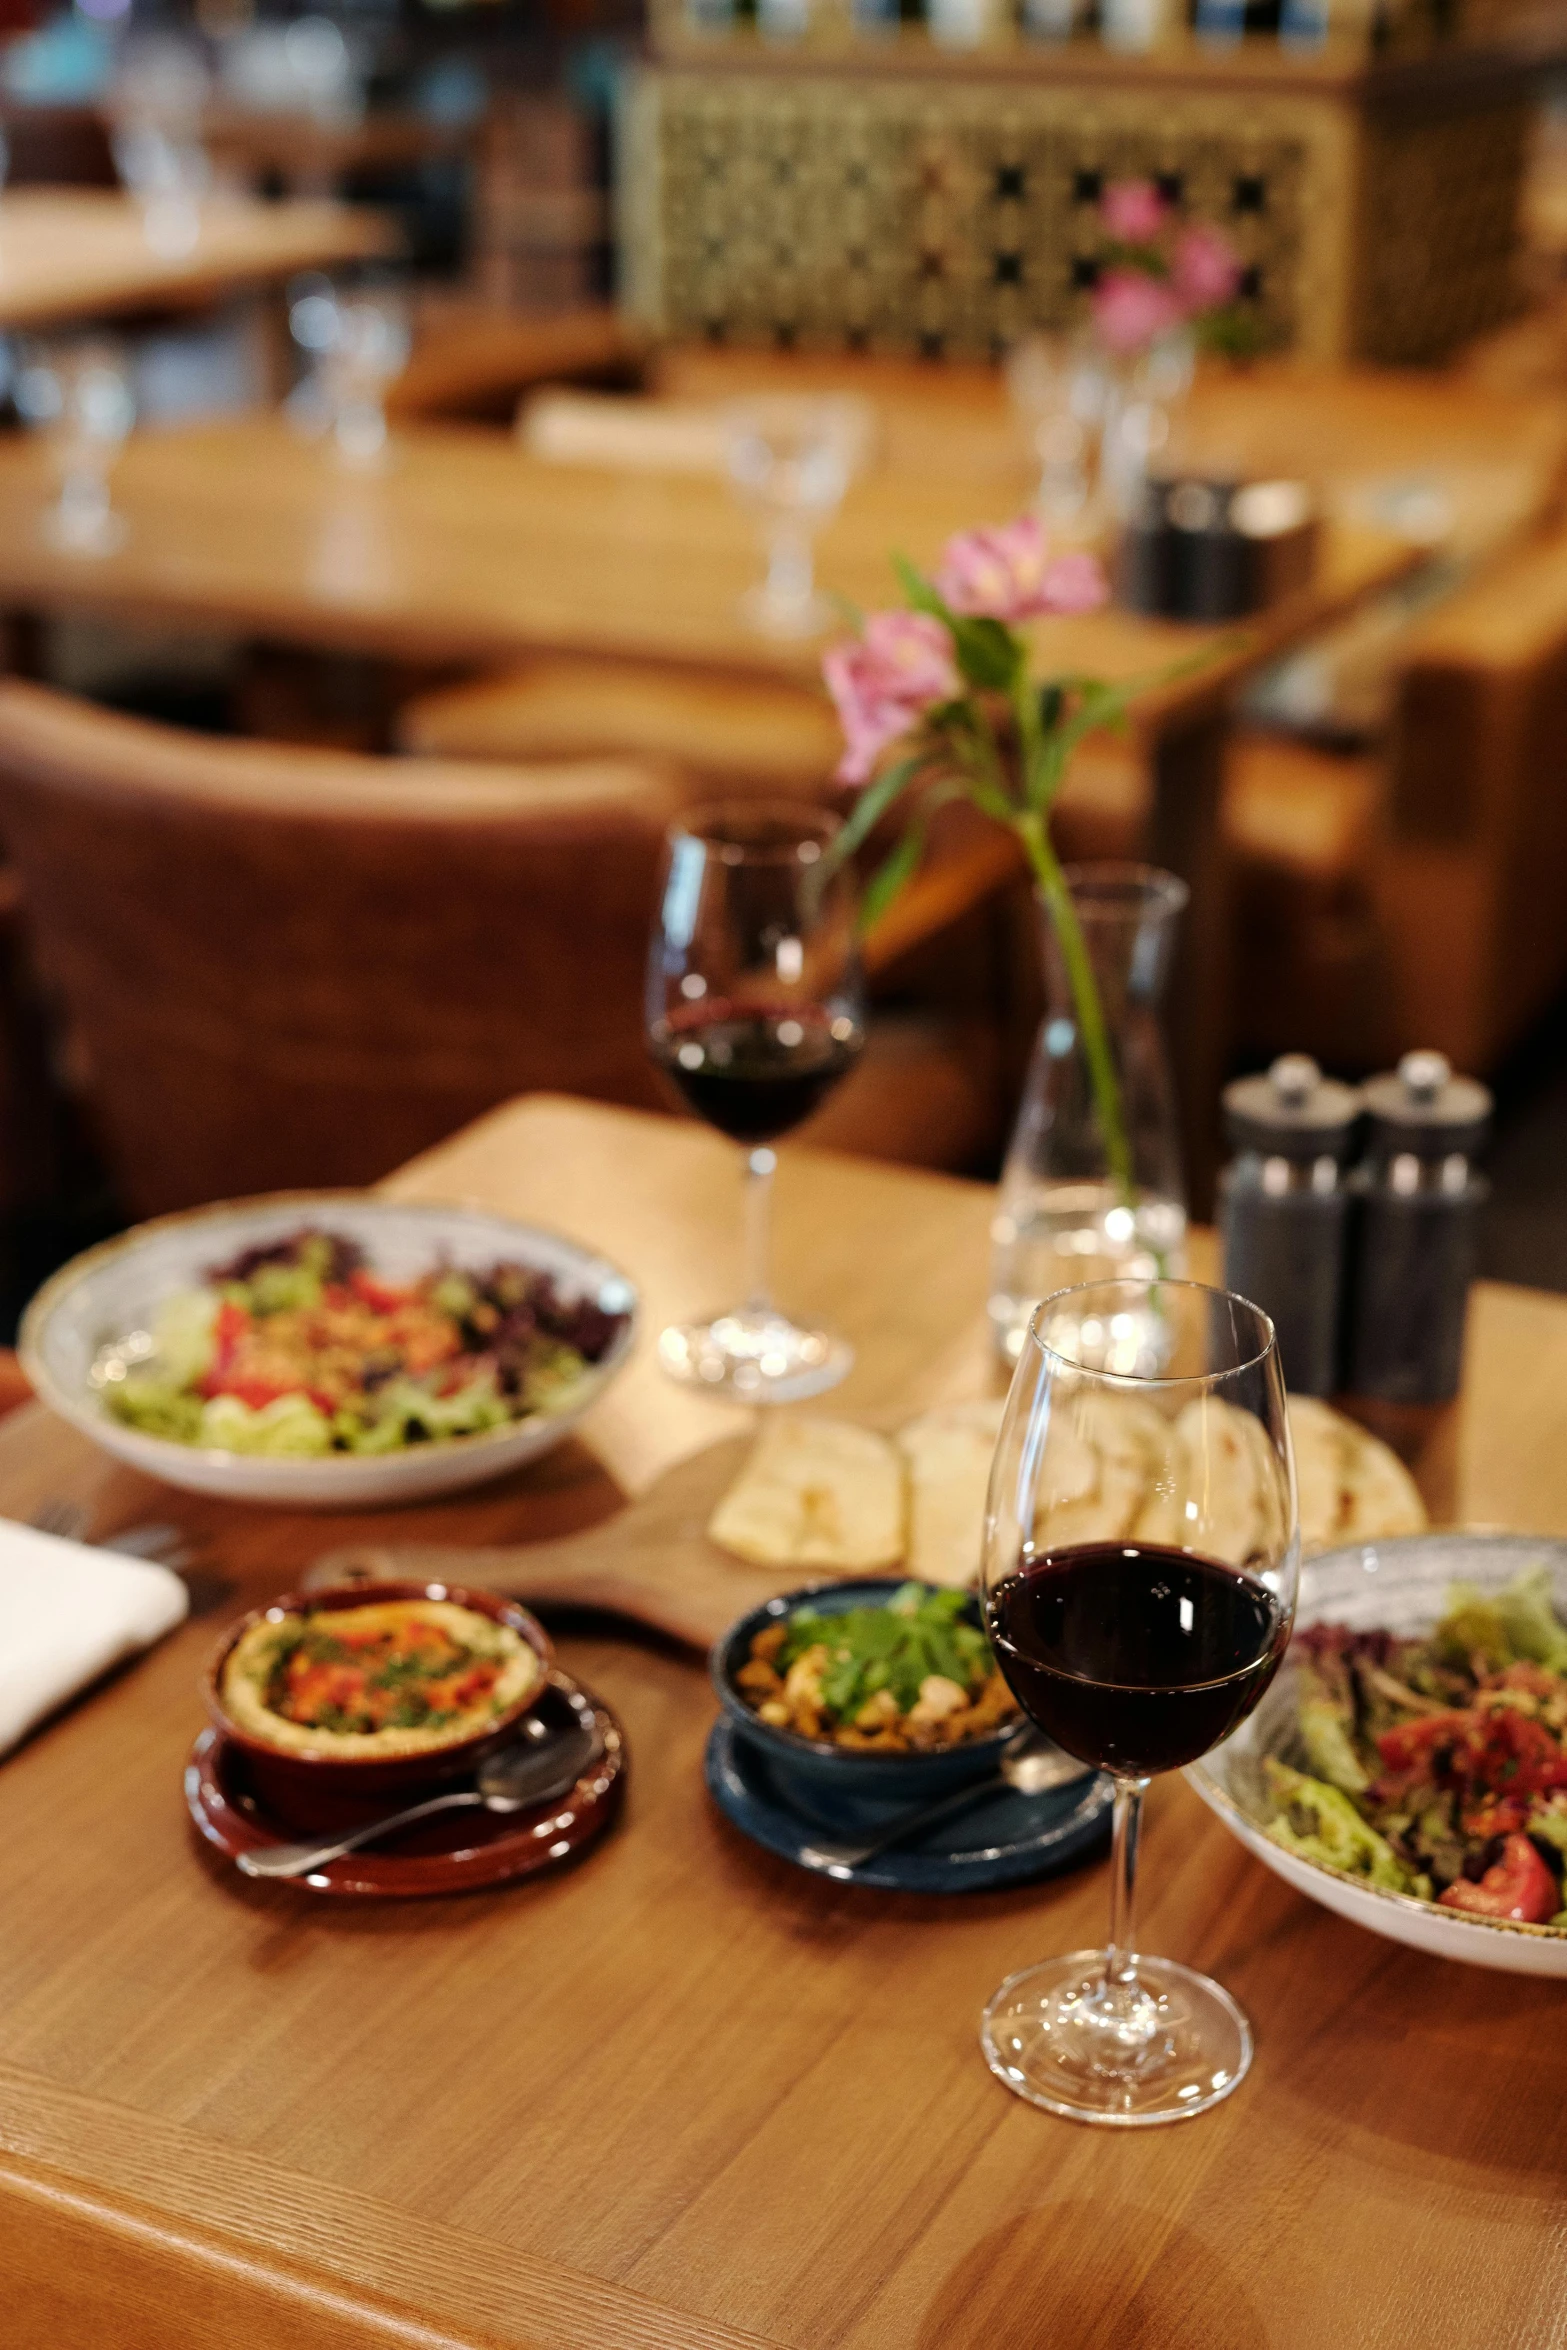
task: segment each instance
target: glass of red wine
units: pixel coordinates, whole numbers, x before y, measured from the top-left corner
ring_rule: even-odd
[[[745,1403],[790,1401],[819,1393],[843,1379],[854,1358],[847,1342],[821,1329],[800,1327],[772,1304],[769,1277],[770,1207],[776,1140],[809,1116],[858,1059],[865,1029],[852,874],[843,866],[827,874],[823,855],[839,829],[837,818],[806,806],[751,801],[694,809],[671,830],[648,978],[648,1039],[654,1061],[693,1110],[746,1148],[747,1293],[744,1302],[705,1321],[669,1327],[659,1337],[660,1364],[675,1378]]]
[[[1294,1617],[1299,1551],[1293,1455],[1275,1335],[1267,1316],[1241,1298],[1190,1282],[1128,1280],[1078,1287],[1036,1308],[1012,1383],[989,1488],[983,1570],[987,1624],[1000,1667],[1026,1714],[1064,1749],[1113,1776],[1115,1796],[1109,1945],[1048,1959],[1004,1981],[986,2008],[981,2038],[990,2067],[1017,2094],[1059,2115],[1106,2124],[1147,2125],[1198,2114],[1232,2092],[1250,2065],[1252,2039],[1244,2014],[1221,1986],[1175,1962],[1136,1954],[1133,1897],[1142,1799],[1152,1776],[1190,1764],[1228,1736],[1257,1704],[1282,1659]]]

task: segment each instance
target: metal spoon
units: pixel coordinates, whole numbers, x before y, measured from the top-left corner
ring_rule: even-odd
[[[530,1715],[517,1740],[490,1757],[481,1766],[474,1785],[431,1798],[325,1842],[278,1845],[237,1855],[237,1867],[251,1878],[295,1878],[309,1874],[333,1860],[408,1825],[448,1810],[480,1807],[503,1814],[530,1809],[564,1796],[603,1753],[603,1735],[595,1720],[578,1719],[559,1731]]]
[[[1006,1748],[995,1771],[939,1800],[903,1811],[864,1840],[815,1843],[802,1848],[797,1857],[807,1866],[840,1877],[936,1823],[955,1815],[1007,1784],[1029,1796],[1093,1775],[1093,1766],[1085,1764],[1038,1734],[1026,1733]]]

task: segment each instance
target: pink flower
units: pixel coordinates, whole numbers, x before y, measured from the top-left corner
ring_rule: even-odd
[[[1100,338],[1110,351],[1125,354],[1140,350],[1184,322],[1184,306],[1170,286],[1137,270],[1119,268],[1108,271],[1099,281],[1092,299],[1093,318]]]
[[[1045,613],[1091,609],[1105,599],[1105,585],[1098,565],[1092,557],[1071,554],[1051,560],[1048,536],[1035,516],[1023,516],[1010,523],[957,535],[946,546],[933,582],[946,603],[960,615],[989,617],[1009,624]]]
[[[1108,600],[1108,585],[1102,565],[1093,555],[1079,551],[1058,556],[1047,567],[1042,585],[1047,602],[1043,608],[1052,612],[1065,614],[1086,612],[1100,608]]]
[[[839,782],[860,785],[869,779],[882,752],[915,724],[924,710],[962,690],[946,628],[930,614],[889,611],[870,615],[861,638],[832,647],[823,658],[823,674],[843,728],[846,750],[836,772]]]
[[[1148,180],[1130,180],[1111,184],[1104,192],[1101,209],[1105,226],[1117,241],[1133,245],[1153,242],[1159,235],[1166,221],[1166,205],[1155,185]]]
[[[1189,312],[1202,312],[1221,306],[1234,298],[1241,276],[1240,262],[1224,233],[1215,227],[1198,225],[1185,231],[1177,244],[1174,259],[1174,285]]]

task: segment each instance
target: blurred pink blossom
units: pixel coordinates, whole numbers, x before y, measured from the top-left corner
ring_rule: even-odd
[[[1189,312],[1196,313],[1216,308],[1230,301],[1238,290],[1242,269],[1233,248],[1223,232],[1215,227],[1198,225],[1185,230],[1176,245],[1174,257],[1174,286]]]
[[[1153,183],[1146,180],[1130,180],[1113,183],[1104,191],[1101,209],[1105,225],[1114,238],[1125,244],[1146,244],[1156,239],[1165,225],[1167,210],[1164,200]]]
[[[1127,353],[1139,350],[1181,325],[1187,314],[1182,302],[1169,285],[1138,270],[1117,268],[1104,273],[1092,296],[1093,317],[1099,337],[1112,352]]]
[[[953,537],[944,550],[933,584],[954,613],[1016,623],[1048,612],[1088,610],[1104,600],[1106,587],[1095,559],[1077,553],[1051,559],[1048,536],[1036,517],[1025,515],[1005,525],[979,529]]]
[[[823,658],[823,674],[843,728],[846,750],[836,772],[839,782],[858,785],[868,781],[883,750],[911,728],[926,708],[957,695],[962,689],[946,628],[931,615],[893,610],[870,615],[861,638],[832,647]]]

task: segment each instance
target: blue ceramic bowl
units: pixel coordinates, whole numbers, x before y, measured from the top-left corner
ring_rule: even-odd
[[[1027,1726],[1021,1714],[990,1735],[951,1747],[919,1752],[885,1754],[843,1748],[828,1740],[816,1740],[762,1721],[736,1685],[735,1675],[748,1662],[754,1636],[808,1602],[823,1614],[843,1613],[860,1606],[886,1603],[908,1578],[870,1577],[809,1586],[770,1600],[741,1617],[713,1647],[709,1664],[716,1693],[739,1738],[765,1755],[786,1784],[814,1809],[824,1804],[834,1818],[842,1817],[842,1805],[864,1799],[872,1804],[917,1804],[988,1776],[996,1770],[1006,1745]],[[970,1620],[979,1623],[978,1602],[970,1601]]]

